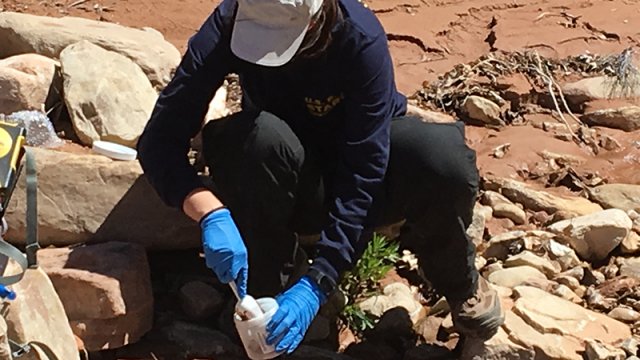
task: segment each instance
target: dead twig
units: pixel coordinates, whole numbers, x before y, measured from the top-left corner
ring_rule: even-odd
[[[85,3],[89,1],[90,0],[78,0],[74,2],[67,7],[69,8],[73,8],[77,6]]]
[[[567,130],[571,134],[573,138],[580,142],[580,138],[574,133],[562,112],[559,105],[555,94],[553,77],[547,73],[543,66],[540,56],[536,52],[537,67],[532,69],[546,82],[549,92],[558,113]]]

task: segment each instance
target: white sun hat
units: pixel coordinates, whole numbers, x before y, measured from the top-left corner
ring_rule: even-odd
[[[231,49],[235,55],[246,61],[265,66],[280,66],[286,64],[294,55],[300,47],[310,23],[311,19],[320,9],[324,0],[238,0],[238,6],[231,41]]]

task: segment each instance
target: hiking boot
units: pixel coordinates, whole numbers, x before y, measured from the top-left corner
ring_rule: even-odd
[[[474,295],[465,300],[451,301],[450,305],[454,326],[462,335],[487,340],[497,333],[498,329],[504,322],[504,318],[498,294],[483,277],[479,276],[477,289]]]

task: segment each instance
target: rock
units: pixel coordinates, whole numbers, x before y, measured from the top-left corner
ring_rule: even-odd
[[[218,313],[222,308],[224,304],[224,297],[215,288],[208,284],[201,281],[191,281],[181,287],[179,293],[180,301],[183,311],[191,318],[195,320],[203,320]]]
[[[436,316],[427,316],[419,321],[415,326],[415,332],[422,337],[426,343],[435,343],[438,339],[439,329],[444,319],[444,318]]]
[[[605,149],[605,150],[612,151],[618,150],[622,148],[622,146],[618,140],[617,140],[613,137],[607,134],[599,134],[599,137],[598,142],[599,146]]]
[[[8,328],[8,338],[21,344],[36,341],[48,345],[58,359],[80,360],[79,354],[76,346],[76,342],[62,304],[49,278],[42,268],[27,269],[22,280],[11,287],[17,293],[17,298],[4,304],[3,315]],[[21,269],[17,265],[3,257],[3,274],[17,274]],[[38,351],[37,359],[47,359],[46,355]]]
[[[636,257],[638,258],[634,258],[626,259],[622,260],[622,264],[620,267],[620,275],[625,276],[631,277],[635,279],[640,280],[640,257]]]
[[[585,268],[580,266],[576,266],[559,274],[557,275],[560,276],[565,276],[574,278],[580,281],[584,278],[585,274]]]
[[[181,61],[181,55],[177,48],[166,41],[156,32],[152,32],[130,28],[107,22],[96,21],[73,17],[54,18],[9,12],[2,12],[0,16],[0,35],[3,45],[0,49],[0,58],[26,53],[35,53],[52,58],[58,58],[63,49],[70,45],[82,40],[87,40],[108,50],[119,53],[133,60],[144,72],[155,87],[162,88],[171,80],[173,71]]]
[[[382,295],[374,296],[359,303],[358,305],[361,310],[368,312],[378,317],[383,315],[386,311],[395,307],[400,306],[406,309],[414,323],[415,323],[426,315],[426,311],[420,302],[417,301],[411,289],[406,285],[402,283],[392,283],[384,288]]]
[[[579,266],[581,262],[574,250],[567,246],[563,245],[559,243],[554,240],[550,240],[545,244],[545,248],[551,259],[559,263],[562,270],[566,271],[569,269],[574,269]],[[584,274],[584,271],[582,271],[580,276],[580,280]]]
[[[616,344],[629,337],[630,331],[628,326],[605,315],[588,310],[580,306],[535,288],[524,286],[514,288],[517,299],[513,311],[525,320],[538,331],[576,338],[582,340],[596,338],[608,344]]]
[[[449,305],[445,297],[440,297],[436,302],[429,310],[428,316],[432,316],[439,315],[445,313],[449,313],[450,309]]]
[[[611,208],[617,208],[626,211],[634,210],[635,211],[640,211],[640,185],[624,184],[605,184],[596,187],[589,192],[589,195],[591,199],[606,209]]]
[[[530,266],[517,266],[496,271],[490,274],[487,279],[492,283],[501,286],[512,288],[526,283],[533,280],[541,280],[546,281],[547,279],[545,275],[537,269]]]
[[[17,111],[28,110],[34,110],[45,111],[44,107],[54,78],[55,69],[58,64],[56,61],[40,55],[34,54],[23,54],[0,60],[0,93],[0,114],[7,115]]]
[[[500,260],[505,260],[509,254],[516,254],[524,250],[532,250],[534,246],[538,245],[543,242],[555,237],[556,236],[552,233],[534,230],[528,231],[517,230],[493,236],[489,241],[483,255],[487,259],[494,257]]]
[[[640,235],[634,231],[630,231],[626,238],[621,242],[620,247],[622,254],[626,254],[628,255],[633,254],[637,254],[640,250]]]
[[[151,287],[150,272],[145,250],[142,246],[128,243],[110,242],[69,248],[51,248],[40,250],[39,255],[40,264],[49,276],[63,304],[75,334],[82,340],[89,351],[117,348],[135,342],[151,329],[153,321],[153,297]]]
[[[139,66],[126,57],[115,52],[108,51],[87,41],[83,41],[66,47],[60,55],[60,59],[64,84],[65,101],[76,133],[81,141],[86,145],[91,145],[93,141],[102,140],[114,142],[134,148],[149,119],[157,98],[157,94]]]
[[[545,160],[552,162],[556,166],[564,167],[565,166],[573,166],[582,164],[586,162],[586,159],[583,157],[571,155],[572,154],[555,153],[547,150],[543,150],[537,154]]]
[[[90,241],[118,241],[138,243],[150,249],[170,249],[193,248],[201,245],[199,228],[179,210],[165,206],[145,178],[138,162],[114,161],[99,155],[81,155],[36,148],[30,148],[35,157],[38,174],[38,227],[40,246],[66,246]],[[25,177],[21,177],[14,192],[5,217],[11,226],[4,239],[16,244],[24,244],[25,234]]]
[[[626,360],[626,355],[622,349],[618,349],[612,346],[600,343],[596,340],[587,340],[586,347],[585,356],[587,360]]]
[[[622,130],[629,132],[640,129],[640,106],[627,106],[618,108],[598,110],[586,113],[580,117],[581,120],[590,125],[595,126],[602,126]]]
[[[603,268],[603,273],[606,279],[611,279],[617,276],[619,271],[619,267],[617,265],[613,264],[610,264]]]
[[[504,269],[502,262],[495,262],[485,266],[483,270],[483,275],[486,277],[497,271]]]
[[[470,119],[478,121],[488,125],[504,125],[504,122],[501,118],[501,111],[499,106],[490,100],[479,96],[472,96],[467,97],[467,98],[462,106],[464,110]]]
[[[590,308],[599,310],[604,312],[612,310],[616,304],[616,299],[610,298],[605,298],[599,291],[592,289],[594,288],[589,287],[585,294],[586,301]]]
[[[513,221],[517,225],[521,225],[526,223],[526,213],[519,207],[514,204],[505,197],[498,193],[493,191],[486,191],[482,196],[483,204],[491,207],[493,216],[500,218],[507,218]]]
[[[594,270],[588,267],[584,269],[584,275],[582,281],[583,284],[588,286],[595,285],[599,285],[605,282],[606,278],[600,271]]]
[[[608,316],[619,321],[627,323],[633,323],[640,320],[640,313],[634,310],[624,307],[619,306],[608,312]]]
[[[597,290],[605,296],[607,297],[618,298],[626,297],[626,295],[632,293],[637,289],[640,284],[640,280],[630,277],[620,276],[616,278],[608,280],[602,284],[597,287]]]
[[[581,287],[579,280],[573,277],[569,276],[559,276],[553,279],[555,281],[561,285],[565,285],[566,286],[574,292]]]
[[[638,353],[638,349],[640,345],[639,341],[636,338],[632,337],[625,340],[624,341],[620,346],[625,352],[628,356],[634,356]]]
[[[602,210],[600,206],[591,202],[585,198],[572,196],[564,196],[554,195],[550,193],[533,189],[521,182],[507,178],[485,177],[483,184],[483,189],[499,192],[514,203],[522,204],[524,208],[533,211],[545,211],[551,214],[559,211],[563,211],[574,216],[590,214]]]
[[[569,336],[563,336],[557,333],[543,331],[531,325],[521,317],[511,311],[506,312],[504,328],[509,335],[509,340],[527,349],[532,349],[535,353],[534,359],[551,359],[574,360],[583,360],[579,353],[584,349],[579,339]],[[567,301],[556,297],[554,297],[562,301]]]
[[[627,97],[636,97],[640,96],[640,86],[636,86],[623,93],[620,88],[615,86],[616,79],[614,77],[602,76],[583,79],[576,82],[566,84],[562,87],[564,95],[569,103],[577,106],[592,100],[617,99]]]
[[[596,261],[605,259],[611,251],[617,247],[628,234],[632,226],[632,222],[624,211],[617,209],[608,209],[603,211],[568,220],[564,220],[553,224],[548,227],[549,231],[556,233],[572,246],[580,256],[584,259]]]
[[[167,339],[175,344],[181,349],[183,349],[183,355],[185,359],[206,358],[223,359],[244,354],[244,350],[235,344],[225,335],[219,331],[198,325],[188,323],[181,321],[176,321],[171,324],[162,328],[162,332]]]
[[[529,251],[523,251],[521,253],[507,259],[504,263],[505,268],[521,266],[530,266],[538,270],[543,273],[548,277],[552,277],[560,272],[560,267],[556,264],[545,258],[539,256]]]
[[[8,331],[8,327],[4,318],[0,316],[0,359],[7,360],[12,360],[12,352],[8,341],[9,341],[7,333]]]
[[[486,266],[488,262],[484,257],[480,256],[476,256],[474,264],[476,269],[480,271],[481,270]]]
[[[532,349],[528,349],[515,343],[509,339],[509,335],[501,328],[497,332],[490,340],[482,341],[478,339],[471,338],[466,341],[463,348],[460,360],[534,360],[536,352]],[[428,359],[426,357],[422,359]]]
[[[477,203],[475,203],[472,221],[466,232],[469,237],[477,244],[481,243],[483,239],[486,225],[486,222],[490,220],[492,216],[493,210],[491,207],[481,205]]]
[[[582,299],[574,292],[567,286],[560,284],[553,289],[552,294],[562,298],[576,304],[580,304],[582,303]]]
[[[445,113],[423,109],[410,103],[407,106],[407,115],[412,116],[416,116],[420,118],[423,122],[430,123],[453,123],[457,120],[453,117]]]

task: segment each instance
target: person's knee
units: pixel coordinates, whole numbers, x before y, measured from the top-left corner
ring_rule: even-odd
[[[424,153],[420,158],[428,159],[426,163],[421,164],[422,173],[420,177],[425,180],[424,184],[431,193],[430,198],[434,199],[443,207],[456,210],[456,213],[466,218],[470,208],[472,208],[477,196],[479,185],[479,177],[476,159],[476,152],[465,144],[464,131],[460,129],[460,125],[446,124],[438,124],[436,132],[438,140],[430,143],[424,142],[415,150]]]
[[[255,167],[266,170],[277,169],[295,172],[299,171],[304,161],[304,149],[298,138],[285,122],[273,114],[266,112],[259,113],[242,111],[222,119],[213,121],[207,124],[203,131],[203,146],[207,163],[211,164],[218,162],[222,158],[226,157],[243,160],[242,166]]]
[[[270,113],[266,112],[262,112],[255,120],[255,126],[252,130],[244,149],[247,155],[254,159],[257,163],[268,166],[284,167],[288,170],[298,172],[301,168],[305,157],[304,149],[300,141],[293,131],[285,121]]]

